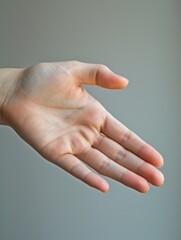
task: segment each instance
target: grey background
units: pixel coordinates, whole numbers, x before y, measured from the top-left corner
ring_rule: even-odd
[[[87,62],[104,63],[116,72],[127,76],[130,80],[129,88],[121,91],[111,91],[93,87],[87,87],[88,91],[98,99],[112,114],[160,151],[166,160],[163,169],[166,179],[164,186],[160,188],[152,188],[148,194],[140,194],[113,181],[108,180],[111,186],[109,193],[103,194],[86,186],[63,171],[44,160],[30,147],[24,142],[8,127],[0,126],[0,240],[14,240],[58,240],[102,240],[119,239],[160,240],[181,239],[181,207],[180,170],[181,166],[180,141],[180,126],[181,118],[180,105],[181,99],[180,95],[181,85],[180,81],[181,73],[181,37],[180,33],[181,19],[181,1],[177,0],[90,0],[13,0],[0,0],[0,67],[24,67],[43,61],[77,60]]]

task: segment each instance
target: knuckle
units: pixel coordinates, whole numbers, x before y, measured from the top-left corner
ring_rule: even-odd
[[[129,130],[127,130],[122,134],[121,139],[121,143],[124,144],[128,142],[130,141],[128,140],[130,140],[132,136],[132,132]]]
[[[70,170],[69,168],[69,173],[75,176],[76,175],[78,171],[81,166],[81,162],[76,162],[78,163],[74,163],[73,166],[71,166]]]
[[[101,82],[100,77],[102,73],[109,71],[109,68],[105,65],[101,64],[97,64],[95,69],[94,70],[94,77],[96,85],[101,85]]]
[[[61,61],[61,65],[62,65],[70,71],[71,69],[72,72],[76,70],[78,67],[79,69],[79,67],[81,63],[79,61],[75,60],[70,60],[72,61],[62,62]]]
[[[123,147],[122,149],[118,151],[115,158],[115,162],[123,164],[123,161],[124,163],[127,158],[127,152]]]
[[[60,144],[62,145],[55,143],[51,143],[53,144],[49,144],[44,147],[41,151],[41,155],[46,159],[51,162],[56,163],[59,158],[66,153],[65,150],[67,148],[65,148],[63,143]]]
[[[73,138],[71,141],[71,145],[72,153],[76,155],[81,153],[85,147],[85,145],[84,141],[82,141],[78,138]]]
[[[106,65],[102,64],[98,64],[97,66],[97,70],[100,71],[108,71],[109,69]]]
[[[110,159],[105,159],[107,160],[102,161],[98,169],[98,173],[103,174],[101,175],[106,175],[109,168],[110,168],[111,164],[112,163],[108,160]]]

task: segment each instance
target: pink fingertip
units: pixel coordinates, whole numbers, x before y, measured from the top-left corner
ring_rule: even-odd
[[[126,87],[129,83],[129,80],[126,78],[121,76],[119,77],[121,81],[121,85],[122,87]]]
[[[154,177],[158,180],[155,182],[155,186],[159,186],[163,185],[164,181],[164,176],[161,172],[157,172],[156,176]]]
[[[150,186],[147,180],[138,175],[134,173],[129,171],[129,172],[126,173],[128,174],[124,174],[122,178],[121,177],[120,182],[127,186],[132,188],[140,192],[145,193],[149,191],[150,187]]]
[[[93,174],[89,174],[89,178],[87,178],[87,182],[85,183],[87,183],[92,187],[96,189],[101,191],[102,192],[107,192],[109,189],[109,184],[101,177],[97,175]]]
[[[157,166],[157,167],[161,168],[159,167],[163,167],[164,163],[164,161],[163,157],[159,152],[160,157],[159,155],[159,161],[160,161]]]
[[[100,191],[104,192],[108,192],[109,190],[109,184],[105,181],[103,182],[102,183],[99,188]]]
[[[162,155],[155,149],[152,146],[148,145],[144,145],[146,146],[142,148],[139,154],[141,158],[145,160],[156,167],[162,167],[164,162]]]

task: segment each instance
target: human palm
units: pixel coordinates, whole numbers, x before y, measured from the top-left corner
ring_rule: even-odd
[[[126,86],[127,82],[124,78],[113,73],[107,67],[100,65],[94,65],[76,62],[71,62],[46,63],[35,65],[22,71],[19,77],[17,88],[8,103],[8,111],[7,118],[9,123],[21,137],[45,158],[91,186],[102,191],[108,191],[108,184],[99,174],[107,176],[139,191],[144,192],[149,190],[150,183],[157,186],[163,184],[163,175],[155,168],[162,165],[163,160],[160,154],[108,113],[100,103],[85,91],[81,84],[93,84],[108,88],[122,88]],[[88,168],[86,165],[90,166],[94,171]]]

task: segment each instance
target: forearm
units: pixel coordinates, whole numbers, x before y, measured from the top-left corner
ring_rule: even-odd
[[[20,74],[21,70],[22,69],[7,68],[3,68],[5,69],[0,69],[0,124],[6,124],[5,115],[5,111],[6,105],[11,97],[12,97],[14,92],[17,87],[18,83],[18,78]]]

